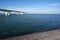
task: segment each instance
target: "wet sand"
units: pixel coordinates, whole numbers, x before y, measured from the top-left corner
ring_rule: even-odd
[[[53,30],[44,32],[39,32],[32,34],[31,34],[20,36],[10,38],[2,39],[3,40],[60,40],[60,29],[55,29],[57,30]],[[1,40],[1,39],[0,38],[0,40]]]

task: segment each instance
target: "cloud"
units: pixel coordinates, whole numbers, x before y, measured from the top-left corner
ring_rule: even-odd
[[[55,14],[60,13],[60,8],[59,10],[57,9],[40,9],[28,7],[20,8],[14,8],[10,7],[12,8],[6,8],[9,9],[15,10],[22,11],[29,13],[40,13],[38,14],[43,13],[48,14],[46,13],[50,14],[48,13],[52,14]],[[42,8],[43,8],[43,7],[42,6]]]
[[[60,13],[60,6],[59,8],[60,3],[54,3],[52,4],[43,4],[45,5],[35,4],[26,6],[22,7],[24,6],[20,7],[15,7],[11,6],[11,7],[5,9],[10,9],[15,10],[22,11],[30,13]],[[58,9],[59,9],[59,10],[58,11]]]
[[[54,4],[49,4],[47,5],[55,6],[59,6],[60,4],[60,3],[52,3]]]

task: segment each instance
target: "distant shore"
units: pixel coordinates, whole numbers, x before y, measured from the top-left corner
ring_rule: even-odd
[[[2,39],[4,40],[60,40],[60,29],[55,29],[57,30],[53,30],[44,32],[40,32],[32,34],[31,34],[20,36],[10,38]]]

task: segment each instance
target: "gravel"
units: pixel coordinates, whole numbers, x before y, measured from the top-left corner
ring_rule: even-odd
[[[60,40],[60,29],[55,29],[57,30],[53,30],[44,32],[39,32],[31,34],[20,36],[8,38],[4,39],[0,39],[1,40]]]

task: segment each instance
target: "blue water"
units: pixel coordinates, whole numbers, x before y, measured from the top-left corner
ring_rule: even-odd
[[[12,15],[10,16],[0,15],[0,36],[3,36],[12,35],[15,34],[13,35],[19,34],[20,35],[34,32],[40,32],[44,31],[51,30],[58,28],[60,28],[60,14],[25,14],[21,15]]]

